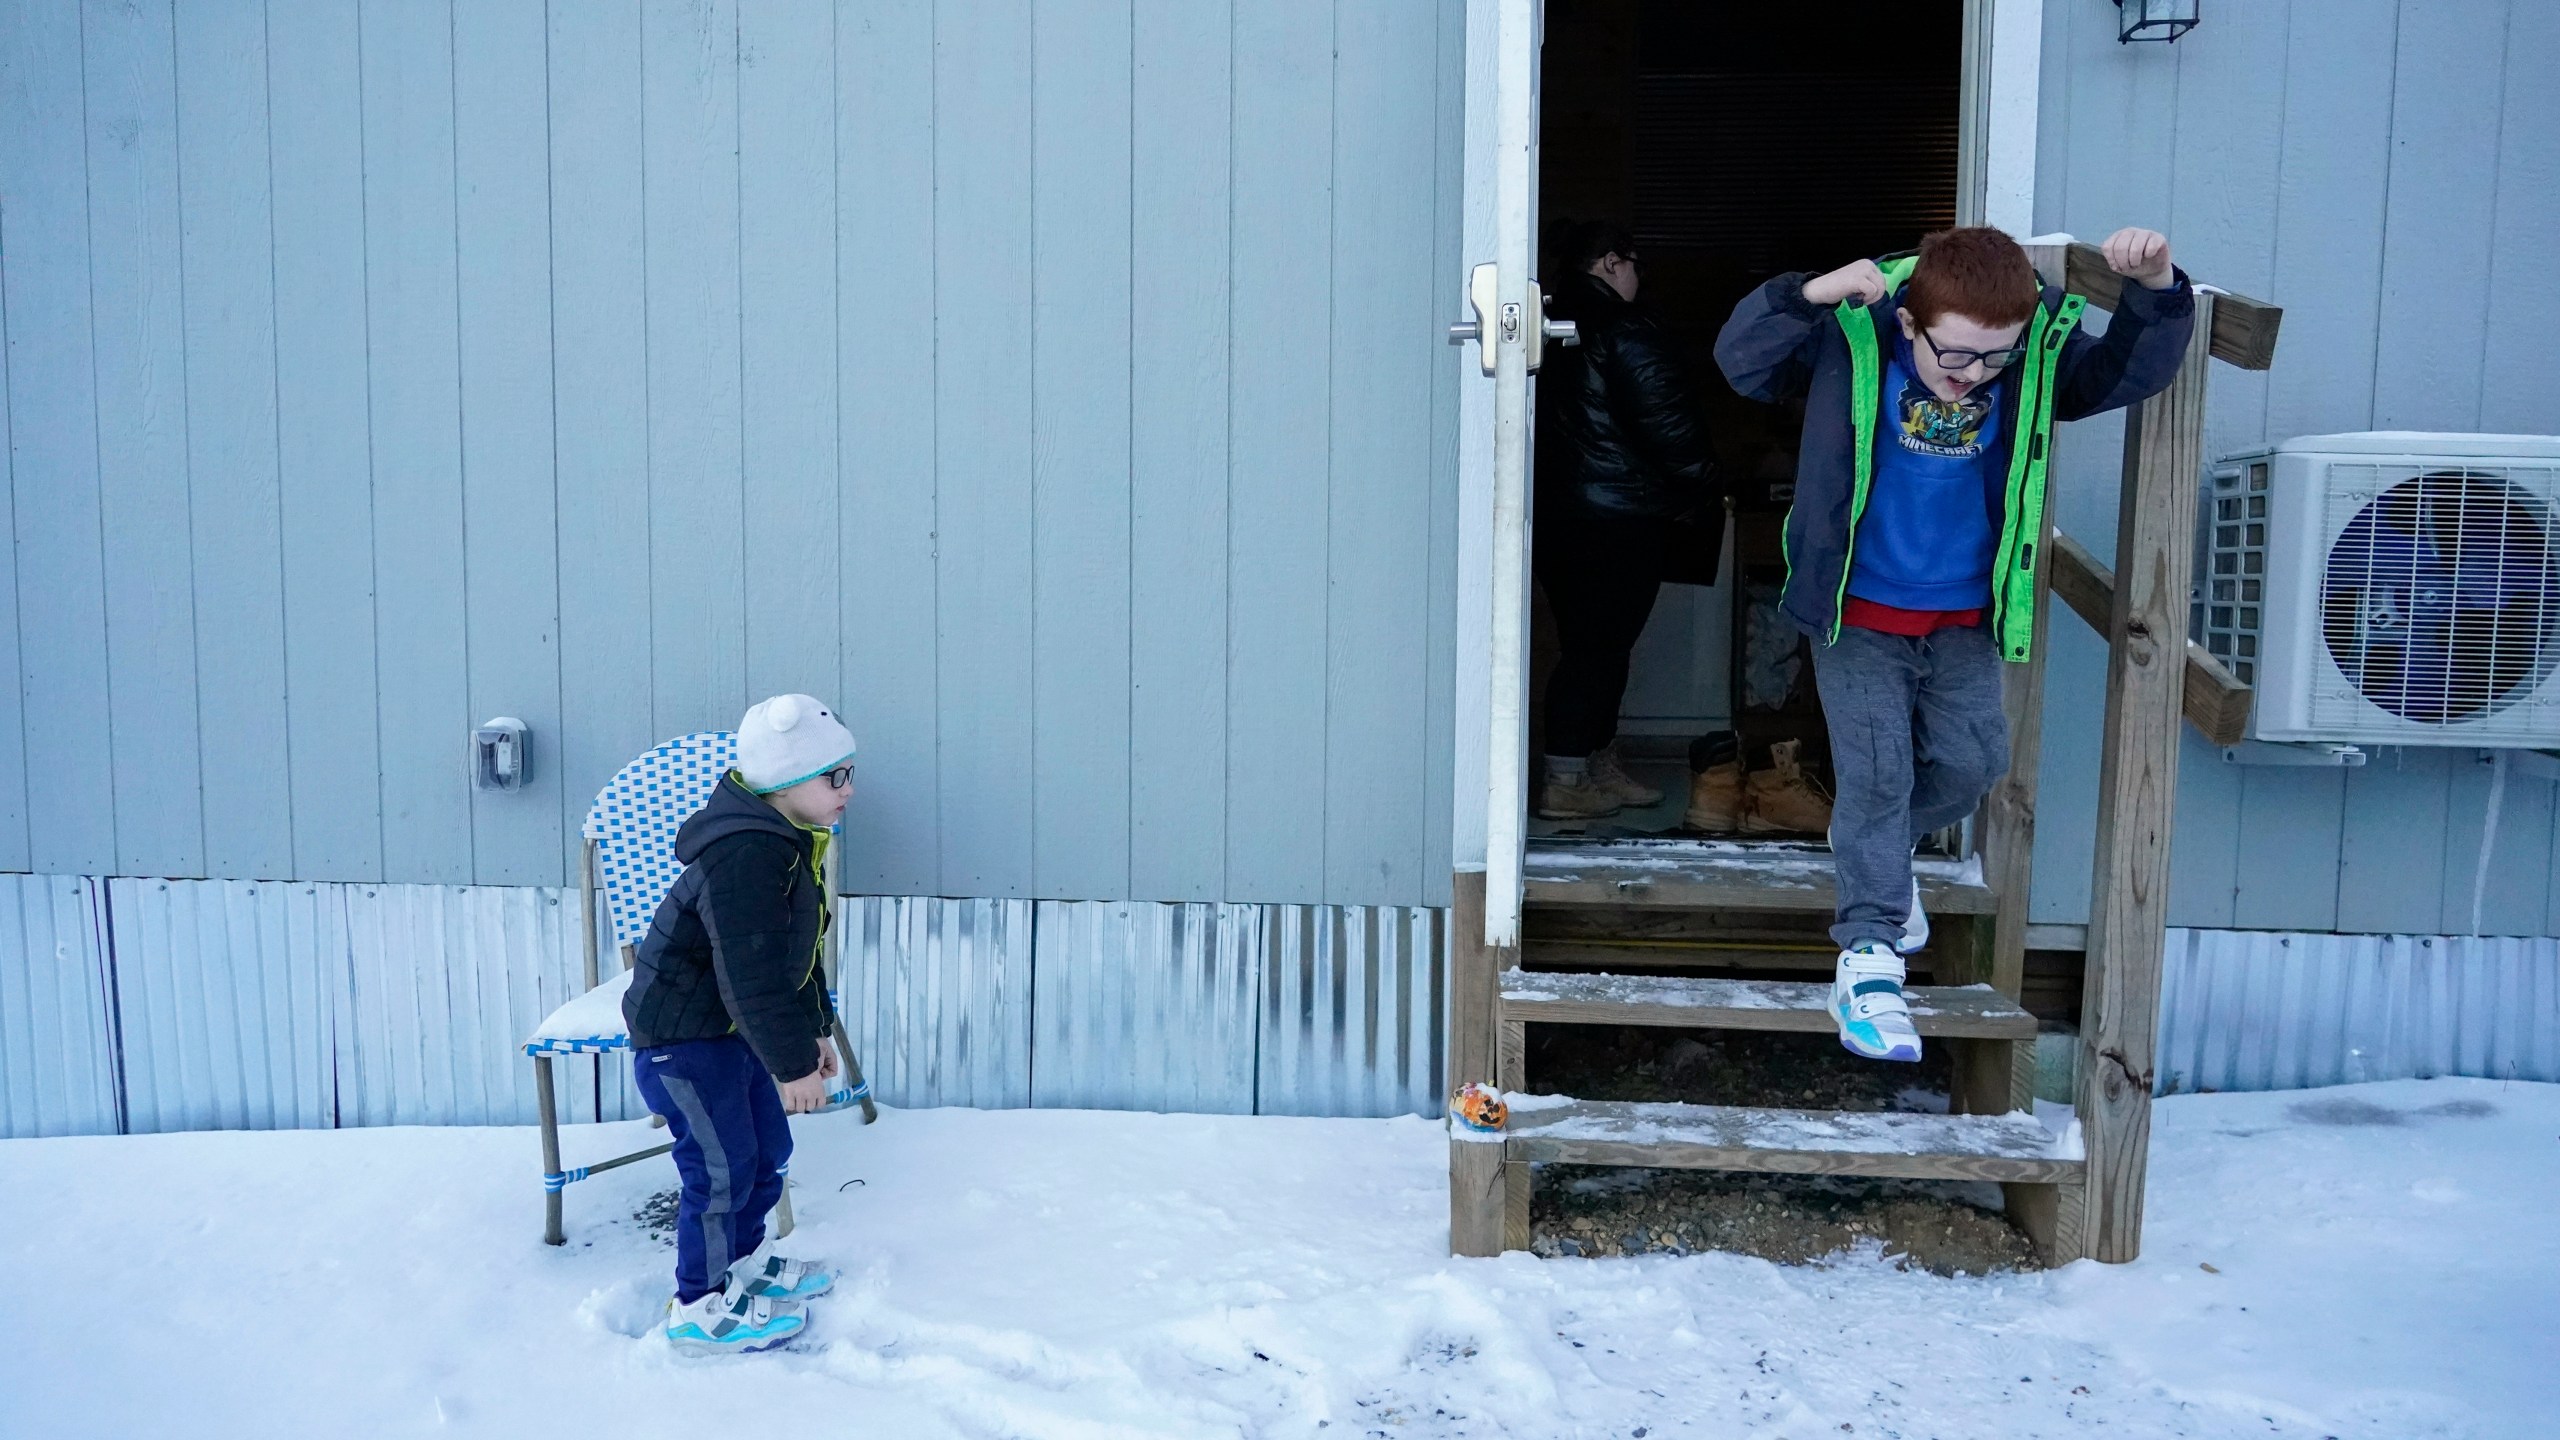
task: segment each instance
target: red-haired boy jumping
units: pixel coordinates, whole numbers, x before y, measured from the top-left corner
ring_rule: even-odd
[[[2177,371],[2193,320],[2193,292],[2160,233],[2127,228],[2104,242],[2106,261],[2129,280],[2103,338],[2081,328],[2081,300],[2041,284],[2021,246],[1995,228],[1961,228],[1928,235],[1916,256],[1852,263],[1820,276],[1778,275],[1743,300],[1719,334],[1715,358],[1737,392],[1760,401],[1807,399],[1793,505],[1783,535],[1789,570],[1781,607],[1814,641],[1816,681],[1829,728],[1837,792],[1831,835],[1837,873],[1833,1010],[1844,1046],[1864,1057],[1917,1062],[1922,1050],[1902,992],[1906,956],[1926,943],[1927,924],[1910,864],[1916,841],[1969,815],[2008,766],[2000,665],[2029,659],[2051,425],[2135,403],[2162,390]]]

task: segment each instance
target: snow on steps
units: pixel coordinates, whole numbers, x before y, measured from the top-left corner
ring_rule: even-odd
[[[1958,1115],[1893,1112],[1840,1112],[1639,1102],[1608,1102],[1516,1093],[1506,1096],[1510,1111],[1505,1141],[1508,1160],[1603,1165],[2051,1184],[2078,1178],[2084,1165],[2076,1131],[2059,1137],[2032,1114]]]
[[[1502,1019],[1548,1023],[1614,1024],[1826,1033],[1837,1027],[1828,1010],[1828,983],[1523,971],[1515,967],[1501,975]],[[1987,985],[1960,987],[1915,986],[1905,990],[1915,1023],[1922,1035],[1977,1039],[2033,1040],[2037,1030],[2034,1017]]]
[[[1529,904],[1638,906],[1730,910],[1828,911],[1835,905],[1834,873],[1828,848],[1682,840],[1531,846],[1524,860],[1524,899]],[[1923,859],[1913,862],[1926,907],[1942,914],[1991,914],[1997,900],[1983,880],[1978,860]]]

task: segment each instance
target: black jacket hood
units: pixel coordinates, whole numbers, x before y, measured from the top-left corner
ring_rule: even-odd
[[[747,789],[732,773],[724,776],[704,806],[680,826],[675,842],[675,854],[680,863],[690,865],[715,843],[743,833],[758,832],[774,835],[804,849],[809,842],[806,833],[766,801]]]

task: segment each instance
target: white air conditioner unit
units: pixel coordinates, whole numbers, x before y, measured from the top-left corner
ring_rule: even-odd
[[[2230,457],[2213,467],[2206,556],[2198,593],[2206,648],[2257,690],[2251,732],[2261,740],[2512,748],[2560,744],[2560,437],[2379,432],[2306,437]]]

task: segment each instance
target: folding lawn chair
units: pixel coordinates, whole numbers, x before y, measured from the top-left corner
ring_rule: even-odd
[[[621,1008],[637,949],[664,898],[684,869],[672,850],[677,831],[704,803],[734,760],[735,736],[726,732],[698,732],[665,742],[626,765],[598,794],[581,828],[585,839],[581,883],[586,992],[553,1011],[524,1045],[535,1066],[542,1146],[546,1244],[563,1244],[562,1192],[570,1182],[670,1152],[664,1144],[592,1164],[564,1169],[560,1159],[553,1057],[584,1054],[602,1057],[631,1047]],[[835,1036],[846,1088],[830,1099],[837,1105],[860,1103],[866,1124],[876,1119],[876,1108],[839,1018]],[[609,980],[599,983],[597,901],[600,890],[623,968]],[[830,1005],[834,1005],[841,943],[840,927],[832,927],[825,963]],[[788,1234],[791,1222],[787,1191],[777,1213],[776,1235]],[[829,845],[827,902],[833,904],[837,844]]]

